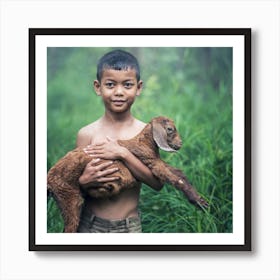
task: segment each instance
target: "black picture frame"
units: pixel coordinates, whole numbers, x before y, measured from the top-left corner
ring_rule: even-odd
[[[251,29],[247,28],[206,28],[188,29],[184,28],[178,29],[89,29],[32,28],[29,31],[29,250],[32,251],[250,251],[251,249]],[[244,92],[244,108],[240,108],[244,113],[244,179],[244,229],[243,236],[245,241],[241,244],[115,244],[111,245],[101,244],[45,244],[37,242],[36,223],[36,192],[36,171],[39,167],[36,163],[37,144],[36,133],[36,100],[37,96],[36,87],[38,83],[36,79],[36,41],[39,36],[68,36],[66,35],[89,36],[108,36],[112,35],[117,36],[132,36],[130,35],[139,36],[210,36],[229,36],[233,38],[240,35],[244,40],[243,50],[244,52],[244,61],[241,62],[244,66],[244,82],[243,86]]]

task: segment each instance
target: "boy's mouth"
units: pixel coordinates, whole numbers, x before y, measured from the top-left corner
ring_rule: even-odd
[[[112,100],[112,103],[118,106],[119,106],[125,103],[125,100]]]

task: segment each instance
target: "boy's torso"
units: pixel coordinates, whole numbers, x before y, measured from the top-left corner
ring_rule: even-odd
[[[101,199],[87,198],[85,204],[85,208],[89,211],[93,213],[97,216],[101,218],[112,220],[119,219],[124,219],[129,217],[138,216],[138,205],[141,185],[140,182],[138,186],[131,189],[128,189],[122,192],[118,195],[114,197]],[[120,124],[108,126],[104,125],[100,119],[86,127],[87,133],[89,139],[87,140],[89,144],[97,144],[106,141],[106,137],[110,137],[112,139],[119,139],[124,140],[131,139],[142,131],[146,124],[138,120],[134,119],[131,125],[124,125]]]
[[[90,143],[88,144],[94,144],[106,141],[106,137],[108,137],[115,140],[127,140],[132,138],[138,134],[142,131],[146,124],[136,119],[135,119],[128,125],[122,124],[118,124],[104,125],[101,120],[99,120],[95,122],[88,126],[88,132],[90,136]]]

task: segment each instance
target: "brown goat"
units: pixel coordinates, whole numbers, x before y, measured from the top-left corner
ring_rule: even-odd
[[[202,208],[208,206],[207,202],[199,196],[195,189],[190,184],[187,179],[181,171],[170,166],[160,159],[158,147],[166,151],[175,151],[181,148],[182,143],[173,121],[165,117],[158,117],[152,119],[144,128],[140,133],[130,140],[118,140],[118,144],[125,147],[145,164],[149,167],[154,176],[163,184],[170,184],[181,190],[191,203]],[[68,153],[61,159],[49,170],[47,178],[48,190],[54,195],[63,216],[65,228],[63,232],[76,232],[79,224],[80,215],[83,202],[83,198],[78,181],[86,165],[92,158],[85,153],[80,147]],[[126,166],[121,161],[117,160],[112,164],[120,170],[113,175],[121,179],[114,182],[101,183],[95,187],[89,187],[86,191],[87,195],[94,197],[108,197],[118,194],[121,190],[134,187],[137,182]]]

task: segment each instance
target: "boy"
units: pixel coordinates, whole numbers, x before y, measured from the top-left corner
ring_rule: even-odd
[[[140,182],[137,187],[123,191],[115,197],[103,199],[98,199],[87,197],[86,198],[78,232],[141,232],[141,223],[139,215],[138,206],[140,191],[141,181],[159,191],[163,187],[159,182],[152,174],[148,167],[146,166],[128,150],[117,143],[117,139],[131,139],[141,131],[146,124],[141,121],[134,118],[131,113],[131,109],[136,97],[140,95],[142,89],[143,83],[140,79],[140,72],[138,63],[136,58],[129,53],[119,50],[105,54],[100,60],[97,67],[97,80],[94,81],[94,87],[96,94],[102,98],[105,109],[104,115],[96,121],[82,128],[79,132],[77,138],[77,146],[87,146],[84,151],[94,158],[87,165],[79,180],[81,187],[89,186],[93,186],[100,182],[116,181],[118,178],[114,176],[115,169],[109,167],[113,160],[122,160],[134,176]],[[98,164],[99,159],[108,159],[112,160],[110,163]]]

